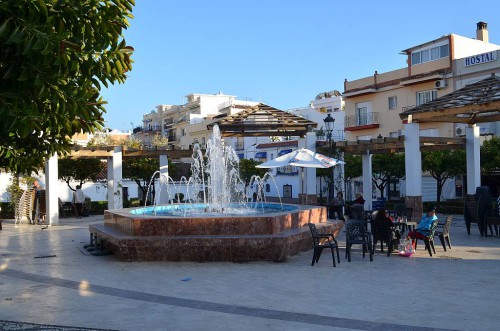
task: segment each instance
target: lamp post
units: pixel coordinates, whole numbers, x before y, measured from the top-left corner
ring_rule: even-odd
[[[245,158],[248,159],[249,159],[248,156],[248,150],[249,148],[257,145],[257,143],[253,143],[255,144],[249,145],[250,146],[246,147],[245,152]]]
[[[327,134],[327,138],[329,142],[330,148],[330,156],[333,157],[333,151],[332,134],[333,132],[335,119],[329,114],[327,114],[327,117],[323,120],[325,125],[325,129]],[[334,167],[332,167],[331,178],[331,180],[332,190],[329,189],[329,195],[331,201],[333,197],[330,195],[333,195],[334,181]]]

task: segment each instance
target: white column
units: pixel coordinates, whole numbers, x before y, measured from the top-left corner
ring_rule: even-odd
[[[362,155],[362,169],[363,175],[362,173],[363,183],[363,198],[365,199],[364,210],[372,210],[372,156],[368,150],[366,153]]]
[[[467,194],[475,194],[477,187],[481,186],[480,159],[480,142],[479,138],[480,134],[480,128],[475,124],[466,128],[466,144],[467,186]]]
[[[119,209],[123,208],[122,193],[122,147],[115,147],[113,151],[112,156],[108,157],[107,162],[107,173],[108,199],[108,209]]]
[[[422,163],[420,147],[420,131],[418,123],[404,124],[404,130],[405,134],[404,138],[405,156],[405,169],[406,177],[405,179],[406,195],[411,197],[422,196]]]
[[[51,225],[58,225],[59,219],[58,187],[58,156],[59,155],[55,154],[46,161],[45,170],[46,202],[46,215],[45,222]]]
[[[314,168],[306,168],[306,180],[305,178],[306,185],[306,189],[305,191],[309,197],[311,194],[312,196],[316,196],[317,192],[316,183],[316,169]],[[316,151],[316,140],[317,140],[315,132],[308,132],[307,131],[305,141],[306,139],[306,148],[314,152]]]
[[[160,204],[167,204],[169,199],[168,192],[168,175],[169,177],[168,168],[168,156],[166,155],[161,155],[159,156],[160,176],[160,186],[158,202]]]

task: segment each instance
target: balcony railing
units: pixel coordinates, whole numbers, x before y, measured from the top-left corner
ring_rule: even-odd
[[[364,126],[368,126],[377,125],[378,127],[379,121],[379,113],[377,112],[373,112],[371,113],[364,114],[358,115],[354,115],[346,116],[345,119],[345,128],[352,128]]]

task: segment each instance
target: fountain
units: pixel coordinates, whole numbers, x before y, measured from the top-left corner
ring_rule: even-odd
[[[341,224],[327,222],[327,213],[325,207],[294,205],[267,202],[263,190],[263,180],[270,180],[267,174],[265,179],[253,178],[254,187],[258,189],[257,201],[247,202],[245,186],[239,176],[239,159],[232,147],[224,146],[218,126],[214,126],[212,137],[208,143],[205,158],[197,145],[193,150],[192,177],[183,180],[187,186],[187,200],[194,202],[149,206],[105,211],[103,224],[90,225],[90,229],[92,241],[96,240],[123,260],[134,261],[244,261],[261,260],[284,261],[287,257],[311,248],[312,242],[307,223],[311,222],[331,233],[340,231]],[[173,186],[173,181],[168,177],[159,179],[167,186],[162,192],[171,195],[169,188]]]

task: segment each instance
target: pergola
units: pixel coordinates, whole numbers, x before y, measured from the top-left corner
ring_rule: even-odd
[[[121,200],[122,162],[123,158],[149,158],[158,157],[160,162],[160,175],[168,174],[168,162],[167,155],[172,159],[178,159],[192,156],[192,150],[169,150],[160,148],[148,149],[136,149],[123,146],[91,147],[85,147],[75,146],[71,151],[67,157],[72,158],[82,158],[107,159],[107,183],[108,209],[117,209],[122,208],[123,204]],[[46,218],[50,225],[58,225],[59,212],[57,188],[58,182],[58,156],[54,154],[46,163],[45,171],[46,191]]]
[[[465,141],[467,158],[467,194],[474,194],[477,187],[481,186],[480,173],[480,152],[479,129],[476,123],[494,122],[500,120],[500,79],[494,75],[469,85],[422,105],[407,110],[401,113],[400,117],[405,124],[406,180],[407,180],[406,191],[407,200],[414,200],[409,204],[421,203],[421,143],[424,139],[419,136],[419,124],[434,122],[461,123],[467,124]]]
[[[283,111],[262,103],[260,103],[243,110],[235,114],[224,117],[210,124],[209,128],[216,124],[218,125],[223,137],[246,137],[269,136],[298,136],[303,137],[313,128],[317,127],[317,123],[296,115]]]

